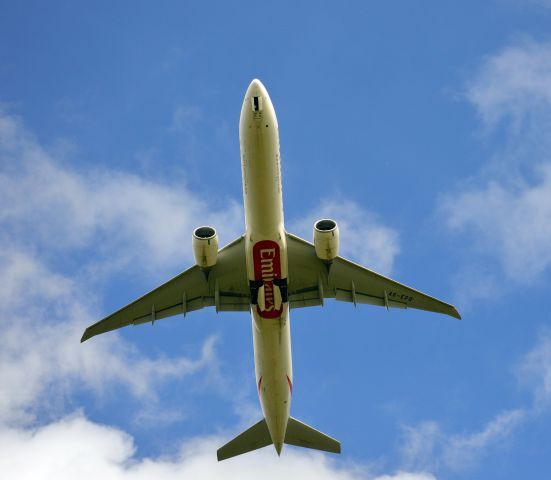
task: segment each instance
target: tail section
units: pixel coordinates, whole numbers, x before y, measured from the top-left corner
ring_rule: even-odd
[[[335,453],[341,453],[341,446],[339,441],[291,417],[289,417],[286,434],[284,442],[288,444],[307,448],[320,450]]]
[[[320,450],[335,453],[340,453],[341,449],[340,442],[309,426],[289,416],[284,443],[301,447]],[[219,461],[223,460],[273,444],[265,419],[263,419],[239,435],[222,447],[217,452],[217,457]]]

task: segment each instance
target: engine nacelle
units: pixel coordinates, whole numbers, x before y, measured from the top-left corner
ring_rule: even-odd
[[[339,240],[339,231],[337,223],[333,220],[329,219],[321,219],[316,222],[313,229],[314,243],[316,254],[318,258],[326,263],[329,263],[338,256]]]
[[[216,264],[218,251],[218,239],[216,230],[209,226],[202,226],[195,229],[193,233],[192,244],[196,264],[203,270],[207,270],[211,268]]]

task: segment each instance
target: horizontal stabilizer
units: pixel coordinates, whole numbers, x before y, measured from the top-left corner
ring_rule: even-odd
[[[291,417],[289,417],[284,443],[307,448],[321,450],[340,454],[341,450],[340,442],[317,430]]]
[[[217,450],[217,455],[218,461],[224,460],[232,457],[258,449],[272,444],[272,440],[265,420],[263,419],[245,431]]]

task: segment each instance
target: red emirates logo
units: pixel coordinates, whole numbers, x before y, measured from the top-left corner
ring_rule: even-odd
[[[261,310],[260,305],[257,305],[257,311],[260,316],[264,318],[277,318],[282,314],[283,306],[276,310],[276,303],[273,280],[281,278],[281,272],[280,249],[277,242],[270,240],[264,240],[256,243],[253,247],[253,257],[255,280],[263,282],[264,292],[264,309]]]

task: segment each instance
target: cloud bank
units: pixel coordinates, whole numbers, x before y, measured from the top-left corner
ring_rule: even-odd
[[[496,141],[496,153],[468,183],[442,198],[440,210],[452,232],[466,236],[476,252],[496,261],[509,281],[525,283],[532,283],[551,268],[551,255],[548,248],[551,242],[551,123],[551,43],[529,41],[507,48],[485,59],[467,88],[467,98],[476,110],[486,133]]]
[[[398,472],[392,475],[376,476],[372,475],[359,465],[340,467],[325,455],[301,451],[286,447],[284,462],[271,450],[265,449],[219,463],[213,453],[223,440],[215,437],[194,439],[182,444],[177,454],[170,458],[134,458],[135,448],[132,437],[120,430],[91,422],[80,414],[75,414],[44,427],[32,431],[0,430],[0,444],[3,454],[0,458],[0,469],[7,478],[30,479],[36,480],[56,478],[60,480],[78,478],[83,480],[100,478],[108,480],[137,480],[154,478],[158,480],[197,479],[257,479],[260,474],[264,479],[296,478],[326,480],[432,480],[436,478],[429,474]]]

